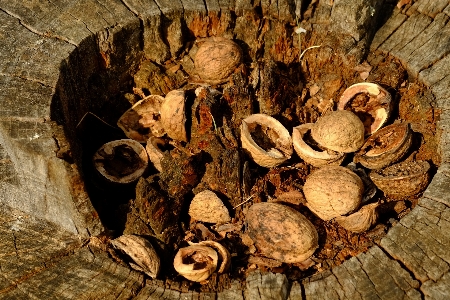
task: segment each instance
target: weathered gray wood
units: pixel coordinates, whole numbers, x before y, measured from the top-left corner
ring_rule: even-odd
[[[421,13],[429,16],[432,18],[436,17],[437,14],[441,12],[448,6],[450,2],[447,0],[417,0],[419,1],[415,1],[413,5],[409,8],[408,13],[409,14],[411,14],[417,11]]]
[[[266,273],[262,273],[258,271],[254,271],[249,274],[246,279],[246,288],[244,292],[244,298],[247,300],[255,300],[259,299],[263,300],[267,299],[286,299],[288,295],[288,291],[289,283],[285,275],[281,274]]]
[[[391,16],[375,34],[371,44],[370,47],[371,51],[375,51],[382,43],[386,41],[390,36],[407,18],[407,16],[401,13],[399,9],[396,8]]]
[[[176,57],[184,45],[184,39],[185,39],[183,31],[184,31],[182,23],[183,10],[183,6],[180,0],[155,0],[155,1],[164,15],[164,20],[161,25],[161,30],[163,35],[167,39],[172,57]]]
[[[448,75],[448,72],[450,64],[450,55],[448,55],[443,58],[437,62],[432,65],[431,67],[424,70],[419,73],[418,79],[424,83],[428,86],[430,86],[436,83],[441,80]]]
[[[448,287],[450,286],[450,274],[448,273],[441,278],[436,282],[432,281],[431,280],[424,283],[420,288],[423,293],[425,297],[425,299],[442,300],[447,299],[450,297],[450,292]]]

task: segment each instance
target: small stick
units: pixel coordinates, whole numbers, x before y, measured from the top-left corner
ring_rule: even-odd
[[[250,201],[256,194],[254,194],[250,196],[244,201],[232,208],[235,209],[240,206]]]
[[[322,46],[320,45],[316,46],[312,46],[305,49],[301,54],[299,58],[300,62],[302,58],[306,51],[311,50],[309,49],[318,48]]]

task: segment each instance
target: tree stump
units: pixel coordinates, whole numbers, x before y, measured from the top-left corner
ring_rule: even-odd
[[[450,44],[450,2],[421,0],[393,2],[377,0],[260,1],[132,0],[92,0],[57,3],[36,0],[25,3],[3,1],[0,5],[0,188],[0,298],[9,299],[360,299],[446,299],[450,291],[450,259],[448,230],[450,222],[449,172]],[[182,68],[187,71],[194,66],[188,51],[195,48],[195,41],[212,36],[234,38],[243,49],[244,59],[257,74],[258,82],[245,82],[250,75],[245,68],[233,75],[235,86],[223,92],[231,110],[236,112],[223,139],[216,141],[229,151],[221,159],[240,161],[240,155],[233,150],[235,124],[255,109],[283,117],[288,125],[300,120],[291,120],[281,112],[291,108],[304,123],[315,116],[303,115],[298,104],[291,101],[295,94],[273,94],[275,87],[301,93],[303,86],[289,87],[291,80],[313,82],[319,78],[303,78],[307,71],[327,67],[325,61],[334,60],[343,68],[353,68],[360,65],[371,53],[378,53],[379,61],[373,61],[374,65],[383,64],[383,57],[397,58],[410,77],[427,87],[417,99],[418,113],[406,111],[417,124],[438,116],[436,134],[424,132],[430,136],[429,149],[438,148],[440,164],[429,186],[413,210],[390,229],[377,245],[329,270],[299,281],[278,273],[253,271],[244,280],[213,278],[214,292],[192,290],[181,281],[150,279],[110,258],[103,249],[115,221],[125,228],[127,220],[116,220],[124,206],[122,199],[133,197],[134,189],[119,190],[100,184],[88,162],[100,145],[121,135],[119,130],[111,126],[128,107],[127,99],[121,98],[123,87],[150,83],[131,77],[130,70],[137,71],[144,60],[146,70],[166,84],[151,87],[165,93],[186,78],[176,67],[169,77],[161,68],[171,66],[180,56]],[[323,87],[307,87],[323,99],[335,97],[343,87],[352,84],[329,75]],[[198,178],[191,185],[216,186],[233,194],[233,206],[239,204],[241,189]],[[133,211],[136,227],[155,235],[156,228],[139,223],[139,212]],[[206,113],[197,128],[201,136],[204,123],[213,128],[213,122]],[[175,195],[191,191],[173,190],[173,207],[177,207],[181,200]],[[401,78],[374,78],[381,82],[401,83]],[[212,174],[222,166],[214,165],[200,172]],[[249,97],[248,86],[258,91],[256,98]],[[306,27],[306,34],[294,32],[299,24]],[[142,189],[157,182],[140,182]],[[240,177],[238,173],[225,173],[224,177]],[[96,116],[105,110],[110,111],[100,119]],[[434,103],[431,108],[422,103]]]

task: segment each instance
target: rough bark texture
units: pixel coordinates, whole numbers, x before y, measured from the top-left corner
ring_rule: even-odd
[[[450,180],[450,71],[450,3],[446,0],[418,0],[394,10],[376,33],[371,32],[386,6],[382,1],[319,1],[313,15],[316,31],[332,27],[347,48],[340,55],[357,60],[362,58],[369,47],[396,56],[410,72],[431,89],[442,112],[440,121],[442,164],[417,207],[388,233],[379,245],[328,272],[301,282],[290,282],[284,275],[254,272],[247,277],[245,285],[233,281],[217,293],[196,293],[177,285],[154,280],[145,280],[142,275],[81,244],[80,240],[104,231],[94,204],[89,199],[80,168],[80,145],[69,144],[77,137],[76,126],[86,111],[97,112],[108,104],[106,93],[118,93],[116,84],[129,80],[125,71],[135,68],[143,56],[159,63],[182,52],[185,43],[193,38],[218,35],[232,36],[251,46],[246,48],[246,62],[265,57],[290,65],[298,53],[293,42],[284,38],[283,34],[292,35],[284,24],[294,23],[302,1],[256,1],[254,6],[248,1],[235,0],[180,1],[156,0],[14,1],[0,0],[0,191],[0,299],[300,299],[448,299],[450,291],[450,255],[448,250],[450,223],[450,197],[448,191]],[[65,123],[64,130],[56,122]]]

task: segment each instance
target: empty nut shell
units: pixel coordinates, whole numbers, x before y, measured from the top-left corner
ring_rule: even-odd
[[[143,174],[147,167],[148,163],[148,157],[145,148],[137,141],[130,139],[122,139],[120,140],[112,141],[105,144],[93,155],[93,162],[95,167],[99,173],[112,182],[119,183],[129,183],[135,181]]]
[[[261,166],[270,168],[278,165],[290,158],[293,152],[292,140],[287,129],[278,121],[273,117],[263,114],[253,114],[244,119],[241,126],[241,136],[242,148],[246,150],[255,162]]]
[[[242,52],[240,47],[234,42],[228,39],[220,37],[213,37],[205,40],[198,50],[195,56],[194,61],[196,72],[204,81],[210,84],[219,84],[225,82],[240,63],[242,58]]]
[[[145,143],[152,136],[160,137],[164,135],[165,131],[160,120],[160,108],[164,98],[158,95],[150,95],[136,103],[121,116],[117,123],[118,127],[122,129],[126,136],[141,143]]]
[[[315,214],[322,219],[327,221],[339,216],[345,215],[354,211],[359,207],[364,190],[363,183],[359,176],[347,168],[339,166],[325,166],[320,169],[310,174],[307,178],[304,185],[303,190],[306,200],[306,206]]]
[[[190,205],[188,214],[193,218],[200,221],[210,223],[223,223],[227,222],[231,220],[228,210],[223,203],[219,197],[213,192],[209,190],[205,190],[195,195]]]
[[[335,218],[335,221],[344,228],[349,231],[359,233],[367,231],[373,225],[377,222],[378,215],[375,209],[378,207],[378,203],[372,203],[363,206],[356,212],[347,216],[340,216]]]
[[[403,158],[410,148],[412,144],[412,132],[408,123],[400,123],[387,126],[381,129],[368,138],[361,149],[355,154],[354,161],[360,163],[365,167],[371,169],[380,169],[396,162]]]
[[[375,83],[364,82],[362,83],[358,83],[351,86],[344,91],[338,103],[337,110],[350,110],[356,114],[360,118],[364,125],[366,135],[371,135],[379,129],[385,124],[389,117],[391,110],[392,97],[388,91]],[[361,94],[368,96],[368,100],[366,97],[357,98]]]
[[[385,195],[395,199],[404,199],[410,196],[417,195],[426,189],[430,180],[430,176],[429,172],[430,168],[430,164],[426,161],[406,161],[392,165],[381,170],[373,170],[368,174],[372,180],[379,189],[383,191]]]
[[[187,142],[187,137],[185,125],[186,121],[185,108],[185,92],[182,90],[173,90],[168,93],[165,98],[161,106],[161,112],[160,110],[161,120],[162,124],[166,132],[169,137],[176,140],[181,141]]]
[[[176,271],[181,275],[187,279],[192,281],[199,282],[206,280],[216,269],[218,264],[218,255],[216,251],[211,247],[202,245],[195,244],[190,246],[179,249],[174,259],[174,263],[173,264]]]
[[[198,245],[207,246],[212,248],[216,250],[219,255],[219,257],[221,261],[221,263],[218,270],[216,271],[220,274],[221,274],[228,270],[231,264],[231,256],[229,252],[224,246],[217,242],[213,241],[202,241],[198,243]],[[194,245],[194,243],[189,243],[190,245]]]
[[[264,256],[288,263],[294,263],[303,261],[312,255],[318,247],[318,234],[312,223],[304,216],[299,212],[285,205],[274,203],[263,202],[252,205],[247,212],[246,219],[248,233],[255,245],[261,252]]]
[[[319,151],[314,149],[309,145],[308,145],[304,139],[305,134],[315,125],[312,123],[307,123],[293,128],[292,139],[294,148],[299,157],[303,159],[305,162],[310,164],[316,167],[320,167],[326,165],[340,165],[345,158],[346,154],[337,152],[331,150]]]
[[[148,140],[145,148],[149,158],[155,168],[160,172],[162,172],[162,166],[161,161],[163,158],[163,152],[159,149],[158,145],[164,145],[164,140],[154,137],[150,137]]]
[[[123,235],[111,241],[112,246],[129,256],[133,262],[129,264],[132,268],[145,273],[149,276],[153,278],[157,278],[160,268],[160,259],[153,247],[151,243],[147,240],[141,237],[133,235]]]
[[[352,112],[343,110],[339,110],[337,111],[333,111],[320,118],[311,129],[311,134],[312,138],[325,148],[338,152],[348,153],[357,151],[364,143],[364,126],[361,120]]]

